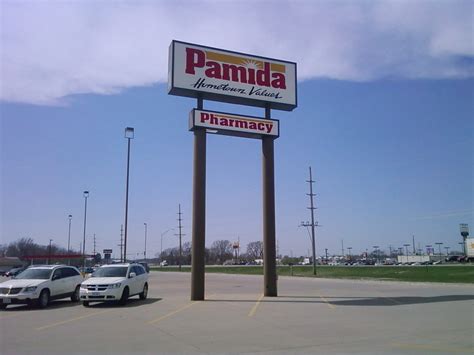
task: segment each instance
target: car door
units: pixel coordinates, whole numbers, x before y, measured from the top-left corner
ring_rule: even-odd
[[[137,293],[139,293],[143,291],[143,288],[147,278],[147,273],[145,269],[141,265],[137,265],[136,268],[137,278],[137,282],[138,288]]]
[[[53,297],[63,294],[67,292],[66,289],[67,289],[66,282],[67,282],[63,276],[63,273],[62,268],[58,268],[53,271],[53,273],[51,277],[50,289],[51,293],[50,296]]]
[[[80,282],[78,284],[77,279],[78,274],[77,273],[74,269],[69,267],[66,267],[62,269],[62,274],[63,274],[65,290],[63,291],[66,293],[73,293],[76,287]]]
[[[135,273],[136,275],[134,278],[130,279],[131,283],[130,282],[131,288],[131,294],[135,294],[139,293],[141,289],[140,284],[140,271],[137,266],[136,267],[135,265],[131,267],[131,272]]]

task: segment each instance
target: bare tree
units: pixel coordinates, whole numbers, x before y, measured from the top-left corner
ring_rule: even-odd
[[[252,242],[247,245],[247,251],[246,253],[249,259],[254,259],[252,260],[259,259],[263,259],[263,242],[261,241],[255,241],[257,242]]]
[[[228,259],[232,258],[232,243],[228,240],[217,240],[212,243],[210,250],[211,258],[214,257],[214,259],[215,263],[220,264],[221,264]]]

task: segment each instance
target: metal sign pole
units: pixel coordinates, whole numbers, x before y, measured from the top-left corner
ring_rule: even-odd
[[[194,145],[193,190],[192,247],[191,296],[191,300],[196,301],[205,299],[205,215],[206,173],[206,131],[204,128],[194,129]],[[202,99],[198,98],[198,109],[202,109]]]
[[[277,291],[276,258],[276,246],[275,211],[274,166],[274,137],[262,137],[262,155],[263,199],[263,232],[264,254],[264,296],[271,297],[277,297]],[[265,107],[265,118],[270,118],[271,114],[270,107]]]

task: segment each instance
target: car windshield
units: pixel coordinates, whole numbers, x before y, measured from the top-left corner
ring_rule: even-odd
[[[92,273],[91,277],[126,277],[128,267],[102,267],[98,269],[93,273]]]
[[[22,272],[15,277],[15,279],[49,279],[52,271],[51,269],[26,269],[26,270]]]

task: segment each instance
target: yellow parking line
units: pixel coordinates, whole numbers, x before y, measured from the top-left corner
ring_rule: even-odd
[[[325,298],[325,297],[320,294],[319,297],[327,304],[329,308],[334,309],[337,307],[333,305]]]
[[[62,321],[54,323],[40,327],[36,328],[36,330],[42,330],[46,329],[60,325],[68,323],[90,317],[92,316],[101,314],[112,311],[112,310],[108,309],[110,310],[105,310],[98,312],[93,313],[82,316],[77,317]]]
[[[470,348],[446,347],[443,347],[425,344],[409,344],[393,343],[392,346],[400,348],[408,349],[429,350],[434,352],[451,353],[469,353],[473,350]]]
[[[148,324],[153,324],[157,323],[162,320],[168,318],[173,315],[178,313],[190,307],[199,302],[200,301],[195,301],[190,303],[176,310],[158,318],[148,322]]]
[[[248,317],[252,317],[255,314],[258,307],[261,301],[264,297],[264,296],[263,292],[251,310],[248,315]]]
[[[149,321],[148,324],[154,324],[159,322],[164,319],[169,318],[169,317],[178,313],[192,306],[197,303],[201,302],[203,301],[194,301],[192,302],[187,304],[181,307],[176,310],[169,313],[153,320]],[[208,296],[208,298],[212,297],[216,294],[212,294]]]

